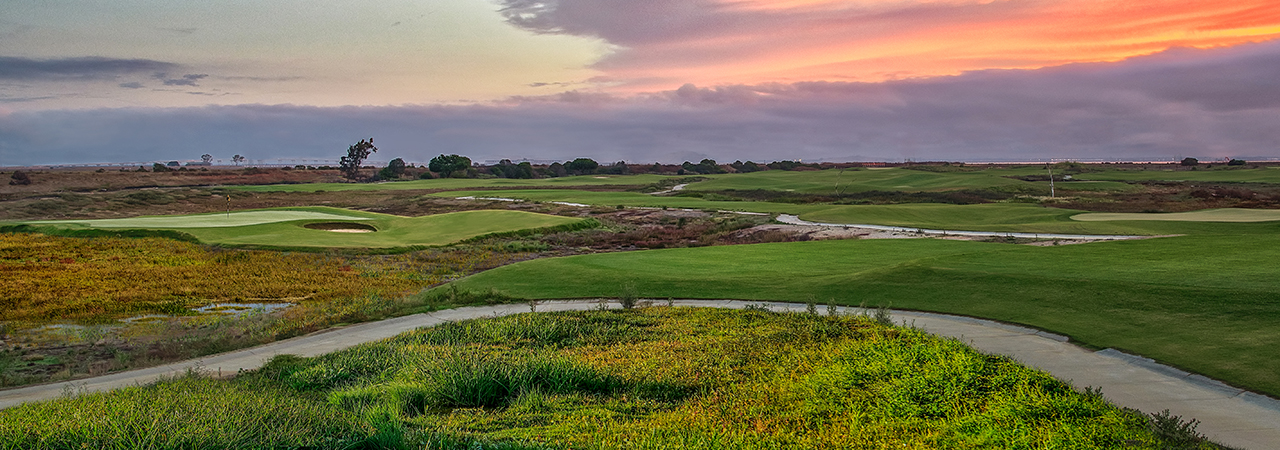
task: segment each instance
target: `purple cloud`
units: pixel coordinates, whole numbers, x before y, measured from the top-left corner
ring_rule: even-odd
[[[703,88],[688,84],[676,90],[632,97],[577,91],[477,105],[327,107],[247,105],[165,109],[153,108],[14,112],[0,117],[0,160],[5,164],[27,164],[174,159],[189,155],[237,153],[254,158],[336,158],[354,141],[374,135],[386,156],[421,162],[441,153],[461,153],[478,160],[507,158],[564,159],[585,156],[603,161],[668,162],[703,159],[767,161],[792,158],[839,160],[948,160],[1064,158],[1280,157],[1280,84],[1273,79],[1280,70],[1280,41],[1236,47],[1200,50],[1180,49],[1116,63],[1077,64],[1036,70],[992,70],[947,77],[876,83],[813,82]]]
[[[208,74],[188,74],[175,78],[170,78],[166,73],[158,72],[153,75],[153,78],[162,81],[163,84],[167,86],[187,86],[196,87],[201,79],[207,78]]]
[[[17,57],[0,57],[0,80],[38,81],[43,80],[75,80],[111,78],[125,74],[163,70],[170,70],[180,66],[167,62],[143,59],[125,59],[98,57],[83,57],[52,59],[37,59]]]

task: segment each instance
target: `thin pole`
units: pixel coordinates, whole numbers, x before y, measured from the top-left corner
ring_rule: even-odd
[[[1051,198],[1055,197],[1054,185],[1052,172],[1050,164],[1046,164],[1046,168],[1048,169],[1050,181],[1051,194]]]

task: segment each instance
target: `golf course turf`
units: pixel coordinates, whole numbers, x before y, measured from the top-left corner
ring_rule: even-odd
[[[1238,223],[1208,223],[1199,221],[1153,220],[1081,221],[1071,217],[1088,212],[1023,203],[998,203],[967,205],[916,203],[892,205],[857,205],[799,204],[747,201],[716,201],[693,197],[669,197],[630,192],[599,192],[556,189],[552,190],[453,191],[431,195],[450,198],[468,196],[508,198],[544,202],[568,202],[607,207],[656,207],[794,214],[805,220],[828,223],[868,224],[955,230],[1026,232],[1035,233],[1153,235],[1203,233],[1220,234],[1224,233],[1280,231],[1280,222]],[[1261,217],[1272,213],[1264,211],[1255,215]]]
[[[1177,221],[1200,222],[1255,222],[1280,221],[1280,210],[1266,210],[1230,208],[1228,209],[1215,209],[1176,213],[1089,213],[1072,216],[1072,220],[1085,221]]]
[[[566,298],[615,297],[629,284],[641,298],[722,298],[876,305],[977,316],[1028,325],[1071,336],[1077,342],[1098,348],[1111,347],[1146,356],[1242,387],[1274,395],[1280,394],[1280,362],[1273,354],[1280,341],[1280,303],[1275,301],[1275,260],[1280,257],[1280,235],[1247,236],[1192,236],[1047,247],[938,240],[885,240],[800,242],[589,255],[530,261],[494,269],[456,282],[462,289],[495,289],[508,295],[527,298]]]
[[[582,223],[582,219],[517,211],[489,210],[469,211],[414,217],[405,217],[326,207],[306,207],[233,212],[226,214],[209,214],[93,220],[47,221],[30,222],[34,225],[73,228],[103,228],[166,229],[177,230],[194,236],[204,243],[212,244],[269,247],[316,248],[395,248],[399,247],[443,245],[487,234],[524,230],[572,226]],[[372,228],[377,232],[359,233],[344,233],[323,229],[307,228],[308,224],[319,223],[331,224],[341,221],[361,224],[353,227]]]

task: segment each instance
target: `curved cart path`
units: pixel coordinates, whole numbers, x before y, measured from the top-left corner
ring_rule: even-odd
[[[986,353],[1006,355],[1028,365],[1045,370],[1079,388],[1099,386],[1106,397],[1116,404],[1151,413],[1167,409],[1185,419],[1195,418],[1200,421],[1198,430],[1218,442],[1235,447],[1258,450],[1280,448],[1280,401],[1231,387],[1213,380],[1109,349],[1094,352],[1068,343],[1068,338],[1037,330],[980,319],[920,312],[892,311],[894,321],[921,328],[933,334],[956,338]],[[527,303],[461,308],[402,317],[329,330],[261,346],[168,365],[67,382],[0,391],[0,409],[25,403],[56,398],[67,393],[96,392],[151,382],[162,376],[179,375],[194,369],[215,376],[232,376],[241,370],[253,370],[278,354],[314,356],[340,350],[354,345],[390,337],[409,330],[459,320],[503,315],[530,311]],[[759,304],[776,311],[804,311],[805,304],[724,300],[675,300],[675,306],[739,308]],[[596,308],[599,302],[591,300],[543,301],[537,311],[582,310]],[[859,308],[840,307],[841,313],[863,313]]]

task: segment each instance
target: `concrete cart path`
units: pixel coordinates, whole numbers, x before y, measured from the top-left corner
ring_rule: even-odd
[[[1247,450],[1280,449],[1280,401],[1224,385],[1216,381],[1109,349],[1095,352],[1070,344],[1067,338],[1033,329],[966,317],[907,311],[892,311],[893,321],[917,327],[937,335],[954,337],[982,351],[1009,356],[1022,363],[1044,370],[1080,389],[1087,387],[1101,388],[1104,395],[1116,404],[1150,413],[1168,409],[1175,415],[1201,421],[1198,430],[1217,442]],[[366,342],[387,338],[415,328],[437,325],[448,321],[497,316],[530,311],[527,303],[491,306],[467,307],[395,318],[325,331],[257,347],[194,360],[80,380],[0,391],[0,408],[56,398],[67,393],[95,392],[149,383],[163,376],[181,375],[192,369],[214,376],[231,376],[242,370],[254,370],[276,355],[317,356]],[[724,300],[675,300],[675,306],[737,308],[761,304],[774,311],[803,311],[805,304]],[[598,306],[597,300],[544,301],[537,308],[538,312],[593,309]],[[841,313],[864,313],[859,308],[840,307]]]

